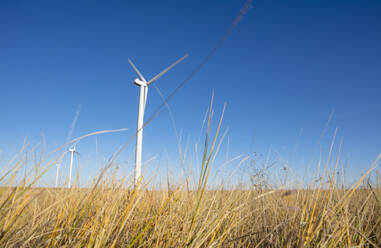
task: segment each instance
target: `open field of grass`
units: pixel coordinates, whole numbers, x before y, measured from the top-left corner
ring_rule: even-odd
[[[274,189],[255,189],[207,190],[205,179],[201,179],[200,186],[194,190],[187,190],[185,186],[171,187],[164,190],[148,190],[145,185],[140,185],[139,190],[134,188],[126,189],[125,184],[99,178],[92,188],[83,189],[75,188],[69,189],[33,188],[24,183],[16,187],[2,187],[0,193],[0,247],[7,247],[381,247],[381,190],[365,182],[365,174],[356,185],[347,189],[339,188],[332,182],[313,189],[288,190]]]
[[[381,185],[377,167],[381,154],[371,167],[359,177],[357,182],[347,187],[337,179],[338,162],[318,180],[298,188],[276,187],[267,182],[254,183],[244,186],[234,186],[222,185],[210,187],[208,183],[213,158],[218,150],[217,139],[221,124],[222,116],[213,138],[210,136],[211,118],[209,118],[205,143],[200,170],[194,178],[198,178],[198,182],[189,183],[186,179],[175,184],[167,181],[165,186],[154,187],[148,182],[152,179],[142,180],[135,188],[132,178],[116,179],[106,171],[112,167],[112,160],[93,181],[90,187],[84,188],[75,187],[69,188],[41,188],[36,186],[43,175],[56,164],[56,160],[40,161],[40,172],[36,174],[31,173],[21,180],[18,173],[24,162],[23,158],[13,160],[10,164],[1,167],[0,178],[0,247],[381,247]]]

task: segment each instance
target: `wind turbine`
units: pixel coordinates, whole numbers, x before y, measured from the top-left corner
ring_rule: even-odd
[[[60,168],[61,164],[62,163],[57,163],[56,166],[57,166],[56,175],[56,180],[55,187],[57,188],[58,187],[59,173]]]
[[[74,153],[77,153],[79,156],[79,154],[80,153],[76,152],[76,147],[75,145],[71,147],[70,147],[68,151],[71,153],[70,166],[69,179],[68,184],[68,188],[72,187],[71,186],[72,170],[73,165]]]
[[[56,166],[56,180],[55,187],[57,188],[58,186],[60,177],[59,176],[61,165],[62,165],[63,157],[66,155],[67,151],[63,152],[65,153],[62,153],[57,161]]]
[[[171,65],[158,74],[147,82],[143,76],[130,59],[128,59],[129,63],[137,74],[139,78],[136,78],[134,81],[135,84],[140,87],[139,105],[138,110],[137,132],[136,137],[136,154],[135,159],[134,180],[134,184],[137,185],[140,179],[141,174],[142,154],[142,142],[143,134],[144,114],[146,103],[148,90],[148,86],[158,79],[183,60],[189,55],[186,54]]]

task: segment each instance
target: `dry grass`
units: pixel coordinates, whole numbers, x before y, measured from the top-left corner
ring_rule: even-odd
[[[378,200],[381,196],[380,190],[363,189],[354,191],[350,190],[334,189],[297,190],[290,193],[280,190],[261,191],[255,190],[224,190],[206,191],[201,200],[198,192],[179,189],[171,192],[166,191],[130,190],[123,189],[118,185],[111,186],[104,184],[92,189],[33,189],[21,187],[10,187],[1,189],[1,222],[0,247],[174,247],[354,247],[376,247],[381,244],[381,206]]]
[[[198,186],[193,190],[187,190],[186,186],[169,187],[165,190],[148,190],[148,186],[126,187],[126,183],[114,181],[101,176],[96,180],[91,188],[56,189],[52,188],[32,188],[37,181],[27,180],[16,187],[4,187],[0,189],[0,247],[376,247],[381,245],[381,190],[378,184],[372,187],[366,179],[371,169],[351,188],[338,188],[332,176],[328,182],[312,189],[287,190],[264,188],[217,190],[207,190],[207,181],[209,173],[207,158],[210,154],[206,153],[205,163],[199,177]],[[7,171],[1,179],[13,186],[17,172]],[[17,171],[18,161],[13,169]]]
[[[39,161],[40,173],[36,176],[31,176],[16,184],[17,173],[23,162],[22,158],[13,160],[0,174],[0,183],[4,186],[0,190],[0,247],[381,247],[381,190],[378,177],[372,187],[367,179],[377,162],[350,188],[338,187],[335,176],[336,168],[313,187],[294,190],[275,189],[270,187],[234,188],[210,190],[207,185],[214,153],[221,124],[220,120],[215,136],[210,138],[211,118],[209,118],[203,157],[197,183],[192,188],[188,182],[158,190],[151,190],[143,183],[137,187],[128,186],[131,181],[118,182],[106,176],[105,169],[90,188],[55,189],[34,187],[40,178],[55,162]]]

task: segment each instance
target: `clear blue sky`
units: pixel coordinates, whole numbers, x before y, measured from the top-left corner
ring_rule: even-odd
[[[197,141],[204,114],[214,89],[217,117],[226,101],[227,109],[223,124],[224,130],[229,126],[230,156],[255,152],[266,155],[270,148],[275,157],[280,156],[295,171],[302,175],[306,161],[313,155],[327,150],[335,128],[338,128],[338,140],[343,139],[343,159],[351,177],[355,177],[365,170],[381,151],[381,111],[380,107],[381,73],[381,1],[288,1],[274,0],[270,1],[253,1],[253,7],[210,61],[169,102],[178,129],[183,128],[184,137],[191,144]],[[48,151],[64,143],[78,105],[82,107],[73,135],[75,137],[97,130],[123,128],[131,128],[127,133],[98,136],[99,152],[107,157],[129,138],[136,128],[138,88],[131,82],[137,77],[126,60],[130,57],[148,79],[187,52],[190,56],[156,83],[166,96],[186,77],[214,46],[238,13],[244,1],[0,1],[0,145],[2,161],[15,153],[27,136],[31,145],[41,140],[41,133],[45,133]],[[144,130],[144,160],[157,155],[163,160],[156,166],[160,170],[166,170],[166,150],[173,164],[178,164],[176,137],[166,109]],[[89,161],[82,169],[87,173],[94,171],[95,137],[78,144],[82,161]],[[160,105],[161,99],[154,88],[150,88],[146,112],[146,118]],[[130,161],[125,170],[132,170],[134,141],[121,155],[120,161]],[[332,110],[333,118],[320,145],[316,145]]]

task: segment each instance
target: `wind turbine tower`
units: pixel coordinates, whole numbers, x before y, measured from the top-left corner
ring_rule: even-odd
[[[59,172],[61,164],[59,163],[57,163],[56,166],[57,166],[56,175],[56,181],[55,186],[57,189],[58,185],[59,177]]]
[[[144,118],[144,114],[146,103],[148,90],[148,86],[158,79],[188,56],[188,54],[186,54],[171,65],[158,74],[147,82],[143,76],[130,59],[128,59],[129,63],[137,74],[139,78],[134,80],[135,85],[139,86],[140,88],[139,104],[138,111],[137,131],[136,136],[136,151],[135,162],[134,177],[134,181],[135,187],[139,181],[141,176],[142,154],[142,146],[143,132]]]
[[[70,148],[69,149],[70,154],[71,152],[70,163],[70,168],[69,175],[68,188],[71,188],[71,183],[72,173],[73,161],[74,157],[74,153],[80,154],[77,152],[76,151],[76,147],[75,145]]]

